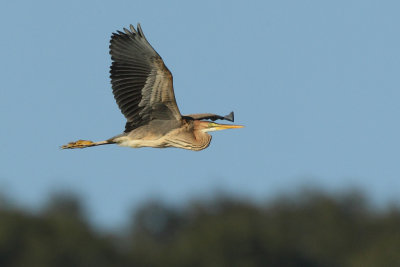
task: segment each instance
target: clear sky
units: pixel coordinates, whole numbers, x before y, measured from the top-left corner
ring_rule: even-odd
[[[21,205],[35,208],[46,202],[50,193],[56,191],[74,191],[84,200],[92,221],[105,228],[124,224],[132,208],[150,198],[155,198],[173,203],[184,203],[194,197],[209,196],[222,191],[260,200],[267,199],[281,192],[293,192],[307,184],[334,191],[357,187],[367,192],[372,201],[383,203],[389,201],[400,202],[400,74],[400,1],[392,1],[179,1],[1,1],[0,6],[0,122],[0,191]],[[125,121],[113,99],[109,77],[110,58],[108,49],[111,32],[140,22],[149,41],[162,57],[173,74],[176,98],[182,114],[210,112],[224,115],[235,110],[236,123],[246,125],[244,129],[215,132],[209,148],[200,152],[172,149],[135,149],[107,146],[77,150],[59,150],[60,145],[78,139],[102,140],[123,132]]]

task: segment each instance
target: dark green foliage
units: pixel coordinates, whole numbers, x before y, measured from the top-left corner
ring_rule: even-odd
[[[35,215],[11,208],[6,204],[0,205],[0,266],[211,266],[385,266],[400,266],[400,211],[397,207],[385,211],[372,209],[360,194],[351,193],[338,197],[316,192],[303,192],[297,196],[281,198],[264,205],[227,197],[206,201],[195,201],[182,208],[174,208],[159,202],[150,202],[138,209],[128,231],[113,236],[95,231],[86,221],[79,202],[74,198],[62,196],[53,199],[43,211]]]
[[[41,213],[37,215],[3,207],[0,211],[0,266],[13,267],[26,266],[35,267],[56,266],[60,267],[69,266],[83,266],[87,267],[94,266],[111,266],[123,262],[123,256],[116,250],[112,241],[95,233],[85,221],[82,215],[79,203],[74,199],[62,196],[52,199],[47,208]]]

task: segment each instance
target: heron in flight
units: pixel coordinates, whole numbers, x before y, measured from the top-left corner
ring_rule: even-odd
[[[171,73],[165,65],[162,59],[149,43],[143,33],[139,23],[136,30],[131,24],[129,30],[124,28],[124,32],[118,31],[112,35],[110,43],[110,53],[112,61],[110,75],[114,97],[122,113],[127,119],[125,131],[121,134],[104,141],[95,142],[87,140],[80,140],[63,145],[63,149],[83,148],[109,144],[116,144],[129,147],[152,147],[159,148],[174,147],[197,151],[207,148],[211,141],[211,136],[207,132],[244,127],[239,125],[217,124],[214,120],[225,120],[234,122],[234,113],[224,116],[209,113],[185,115],[181,115],[175,99],[173,87],[173,78]]]

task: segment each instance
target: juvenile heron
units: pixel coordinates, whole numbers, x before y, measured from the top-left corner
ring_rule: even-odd
[[[121,134],[104,141],[94,142],[86,140],[80,140],[63,145],[62,149],[83,148],[108,144],[116,144],[131,147],[154,147],[159,148],[174,147],[197,151],[207,148],[211,141],[211,136],[206,132],[243,127],[238,125],[217,124],[211,121],[222,120],[234,121],[234,113],[224,116],[208,113],[201,114],[181,115],[174,96],[172,75],[157,52],[151,46],[144,35],[139,23],[136,30],[131,24],[129,30],[124,28],[124,32],[113,33],[110,43],[110,53],[112,61],[110,75],[114,97],[122,113],[127,119],[125,131]]]

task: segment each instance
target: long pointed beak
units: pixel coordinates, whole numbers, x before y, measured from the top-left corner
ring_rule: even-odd
[[[245,126],[239,125],[232,125],[224,124],[210,123],[206,131],[217,131],[221,130],[230,129],[242,128]]]

